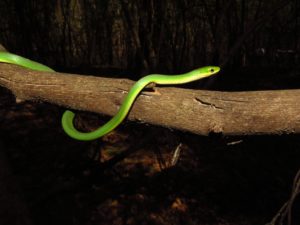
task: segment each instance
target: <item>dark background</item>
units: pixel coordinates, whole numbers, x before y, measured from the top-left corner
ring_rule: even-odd
[[[0,4],[1,13],[0,24],[0,41],[10,51],[40,61],[54,68],[68,70],[73,68],[80,69],[87,73],[91,70],[119,72],[129,77],[137,77],[154,72],[167,73],[181,72],[205,65],[212,64],[220,65],[223,69],[257,69],[252,76],[256,75],[262,70],[261,75],[268,73],[272,74],[277,70],[282,68],[286,76],[295,71],[299,63],[299,5],[298,0],[272,1],[258,0],[245,1],[241,0],[232,0],[224,1],[220,0],[172,1],[131,1],[119,0],[85,1],[81,0],[57,1],[8,1],[3,0]]]
[[[293,179],[300,165],[299,135],[227,137],[215,136],[203,137],[157,127],[127,122],[108,138],[90,143],[79,143],[65,136],[60,126],[60,117],[64,109],[47,103],[28,103],[16,104],[13,95],[2,87],[0,91],[0,147],[7,157],[12,175],[19,188],[14,192],[24,204],[26,217],[30,218],[30,224],[225,224],[265,224],[273,218],[290,195]],[[115,77],[126,77],[135,80],[149,73],[180,73],[206,65],[218,65],[223,69],[217,77],[191,85],[194,87],[217,90],[236,91],[288,89],[300,87],[299,53],[300,37],[300,0],[166,0],[162,1],[148,0],[133,1],[119,0],[62,0],[34,1],[0,0],[0,43],[11,52],[43,63],[59,71]],[[178,164],[174,167],[168,166],[168,159],[180,141],[185,147]],[[108,119],[88,113],[81,113],[82,123],[93,124]],[[8,213],[16,217],[17,211],[2,203],[0,216],[5,219]],[[115,153],[127,151],[136,151],[121,161],[113,157]],[[297,200],[292,211],[293,224],[299,224]]]

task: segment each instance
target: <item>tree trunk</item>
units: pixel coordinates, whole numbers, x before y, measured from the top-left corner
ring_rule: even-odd
[[[157,87],[154,92],[142,92],[137,99],[127,119],[186,131],[202,135],[208,135],[212,133],[219,133],[225,135],[281,134],[286,133],[300,133],[300,110],[297,106],[300,95],[300,90],[257,91],[245,92],[228,92],[193,90],[170,87]],[[68,74],[31,71],[14,65],[0,64],[0,85],[11,90],[19,100],[40,100],[75,109],[89,111],[113,116],[117,111],[128,91],[134,82],[126,79],[116,79]]]

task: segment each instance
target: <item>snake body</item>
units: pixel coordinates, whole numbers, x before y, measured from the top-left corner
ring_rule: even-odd
[[[175,75],[151,74],[144,77],[137,81],[132,87],[129,91],[118,111],[116,115],[110,119],[107,123],[95,130],[91,132],[83,132],[79,131],[74,127],[73,122],[75,115],[72,111],[66,110],[63,115],[61,120],[63,129],[69,136],[77,140],[86,141],[93,140],[99,138],[104,135],[110,132],[114,129],[124,120],[128,113],[132,105],[139,94],[148,84],[152,83],[164,85],[184,84],[210,76],[219,72],[220,68],[216,66],[204,66],[206,67],[199,68],[183,74]],[[39,63],[14,54],[6,52],[0,52],[0,62],[3,62],[17,65],[34,70],[50,72],[55,72],[51,68]]]

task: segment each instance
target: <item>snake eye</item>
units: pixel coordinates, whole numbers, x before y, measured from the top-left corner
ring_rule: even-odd
[[[213,73],[214,71],[213,67],[212,69],[211,67],[210,72]]]

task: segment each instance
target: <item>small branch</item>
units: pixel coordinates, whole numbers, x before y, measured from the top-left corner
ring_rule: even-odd
[[[279,134],[286,133],[300,133],[300,109],[297,105],[300,97],[300,90],[259,91],[245,92],[220,92],[214,91],[192,90],[170,87],[156,87],[157,93],[142,92],[136,101],[128,117],[131,120],[158,125],[190,132],[202,135],[208,135],[212,133],[221,133],[225,135]],[[31,71],[14,65],[0,64],[0,85],[11,90],[18,99],[29,100],[41,100],[69,108],[94,112],[111,116],[115,115],[128,91],[134,82],[126,79],[116,79],[68,74]]]

